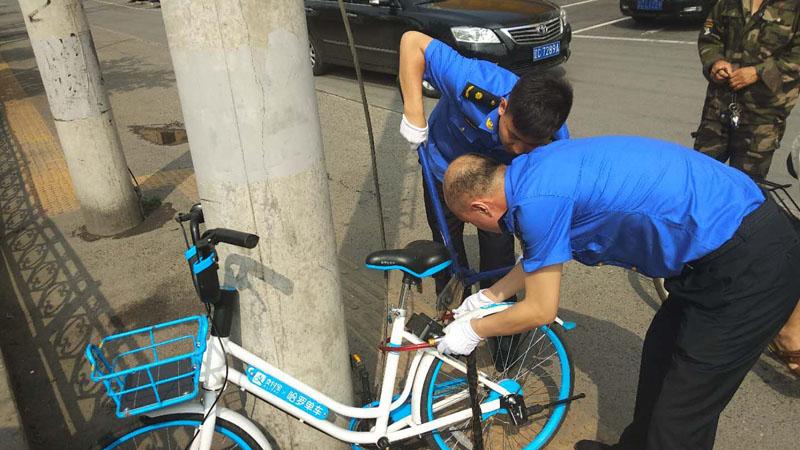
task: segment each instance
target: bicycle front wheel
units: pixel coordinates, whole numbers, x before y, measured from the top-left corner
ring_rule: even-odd
[[[540,327],[518,335],[495,340],[487,339],[475,350],[479,371],[508,390],[522,394],[527,408],[537,404],[544,405],[571,397],[573,386],[573,369],[565,347],[553,328]],[[566,416],[569,404],[563,404],[553,408],[545,408],[542,413],[531,416],[526,423],[520,426],[515,426],[508,415],[502,410],[486,414],[482,419],[484,449],[520,449],[533,450],[542,448],[552,439]],[[424,423],[470,407],[466,374],[438,360],[429,369],[422,395],[422,416]],[[472,449],[472,423],[468,420],[433,432],[426,436],[430,446],[441,450]],[[484,402],[500,398],[498,394],[479,384],[478,389],[480,401]]]
[[[184,450],[188,448],[196,429],[200,426],[203,418],[201,414],[177,414],[172,415],[150,418],[119,436],[108,438],[96,448],[106,450],[150,450],[154,449],[165,450]],[[231,450],[235,449],[250,450],[262,450],[252,437],[235,425],[221,418],[217,418],[212,443],[210,448],[216,450]]]

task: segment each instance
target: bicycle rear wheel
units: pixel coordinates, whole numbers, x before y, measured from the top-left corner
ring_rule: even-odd
[[[568,358],[567,351],[555,330],[549,327],[540,327],[521,334],[514,345],[499,345],[501,351],[492,351],[490,340],[484,341],[476,351],[478,370],[486,374],[488,378],[509,390],[521,393],[527,407],[537,404],[545,405],[571,396],[574,382],[572,363]],[[508,415],[501,411],[484,415],[482,425],[485,449],[520,449],[533,450],[543,448],[557,432],[566,415],[569,405],[564,404],[530,417],[526,423],[518,427],[513,425]],[[423,391],[421,417],[427,422],[470,407],[466,374],[438,360],[429,369]],[[469,420],[433,432],[425,436],[430,446],[441,450],[472,449],[472,428]],[[499,395],[479,384],[479,396],[482,403],[499,397]],[[451,405],[441,406],[453,394],[463,397]]]
[[[109,437],[95,449],[112,450],[150,450],[154,449],[165,450],[182,450],[187,449],[195,431],[202,421],[202,414],[176,414],[172,415],[144,419],[142,423],[117,436]],[[210,448],[216,450],[262,450],[260,446],[245,432],[235,425],[221,418],[216,418],[215,430],[212,444]]]

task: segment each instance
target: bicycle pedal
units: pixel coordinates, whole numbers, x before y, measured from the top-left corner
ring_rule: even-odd
[[[363,360],[356,353],[350,354],[350,361],[351,369],[356,377],[360,388],[358,394],[362,404],[367,405],[372,402],[373,394],[372,395],[369,379],[369,373],[364,364]]]
[[[514,426],[521,426],[528,420],[528,410],[525,406],[522,395],[516,394],[510,394],[500,398],[500,404],[501,408],[506,410]]]
[[[564,404],[568,404],[572,402],[586,397],[585,393],[581,393],[565,399],[552,402],[548,404],[537,404],[527,408],[527,415],[530,416],[540,413],[547,409],[559,406]]]

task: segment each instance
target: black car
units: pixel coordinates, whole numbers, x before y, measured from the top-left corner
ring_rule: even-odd
[[[420,31],[444,42],[466,56],[493,61],[519,75],[538,68],[554,66],[568,60],[570,52],[571,29],[564,10],[546,0],[345,0],[345,6],[362,69],[396,74],[398,70],[398,50],[401,35],[408,30]],[[322,74],[328,64],[353,65],[342,17],[336,0],[305,0],[311,58],[314,74]]]
[[[620,9],[623,15],[631,16],[638,21],[647,21],[659,18],[672,19],[702,19],[707,17],[717,0],[620,0]]]

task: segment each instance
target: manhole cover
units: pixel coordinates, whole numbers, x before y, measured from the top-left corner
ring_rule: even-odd
[[[139,125],[134,125],[129,127],[131,131],[149,142],[159,145],[175,145],[182,144],[187,142],[187,135],[182,123],[175,123],[160,125],[151,125],[147,126]]]

